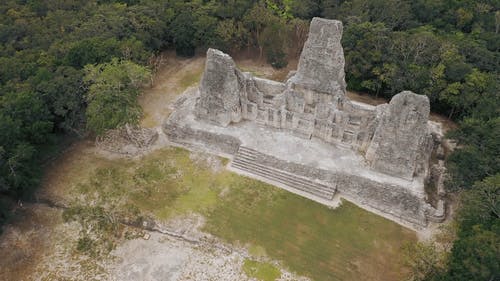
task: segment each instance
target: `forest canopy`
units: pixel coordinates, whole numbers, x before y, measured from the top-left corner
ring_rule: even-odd
[[[499,78],[500,52],[500,2],[491,0],[413,0],[143,0],[2,0],[0,13],[0,222],[8,218],[7,204],[20,198],[28,199],[40,181],[41,165],[49,152],[58,149],[61,139],[100,134],[109,129],[139,120],[141,112],[136,100],[141,87],[155,70],[155,57],[165,49],[174,49],[179,56],[191,56],[211,46],[232,53],[252,49],[275,68],[285,67],[289,59],[297,56],[307,35],[308,23],[313,16],[342,20],[344,24],[343,46],[346,57],[346,78],[349,89],[388,99],[402,90],[410,90],[429,97],[433,111],[448,116],[460,125],[449,136],[457,140],[459,148],[446,160],[450,175],[448,190],[468,190],[467,194],[477,192],[484,186],[497,187],[500,168],[500,113]],[[485,212],[470,207],[472,216],[477,211],[493,220],[479,220],[462,232],[450,259],[450,271],[434,276],[434,280],[453,280],[455,270],[479,270],[483,272],[494,272],[466,265],[467,259],[460,258],[478,241],[492,242],[491,232],[499,236],[498,212]],[[493,275],[483,275],[467,275],[470,280],[485,280]],[[485,249],[486,253],[499,255],[498,247]],[[489,268],[498,270],[498,259]]]

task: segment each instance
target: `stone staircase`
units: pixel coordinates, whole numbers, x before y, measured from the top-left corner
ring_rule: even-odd
[[[312,180],[307,178],[298,176],[288,172],[269,166],[261,164],[259,158],[265,155],[249,147],[240,146],[236,155],[231,164],[231,167],[252,174],[259,176],[264,178],[287,186],[288,187],[302,191],[327,200],[331,200],[335,194],[336,188]]]

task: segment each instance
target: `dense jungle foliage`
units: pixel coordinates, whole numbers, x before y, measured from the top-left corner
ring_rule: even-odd
[[[346,57],[346,79],[350,89],[388,98],[403,90],[409,90],[429,96],[433,111],[444,114],[459,123],[459,127],[449,135],[458,141],[459,147],[446,161],[451,176],[447,186],[451,191],[464,190],[462,209],[457,216],[458,236],[444,267],[415,280],[493,280],[500,277],[500,226],[498,196],[500,192],[500,97],[499,93],[500,3],[496,0],[201,0],[2,0],[0,11],[0,222],[8,218],[7,203],[20,198],[27,199],[39,183],[42,163],[49,151],[59,148],[59,140],[71,136],[95,135],[120,125],[137,122],[142,113],[135,99],[157,65],[156,55],[164,49],[174,48],[179,55],[190,56],[209,47],[215,47],[230,53],[246,50],[258,50],[260,55],[277,68],[286,66],[288,58],[297,56],[306,37],[309,20],[315,16],[342,20],[344,24],[343,46]]]

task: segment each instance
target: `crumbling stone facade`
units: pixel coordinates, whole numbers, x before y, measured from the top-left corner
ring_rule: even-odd
[[[430,153],[428,144],[432,142],[431,133],[427,127],[430,106],[428,98],[408,91],[396,95],[389,104],[376,107],[350,101],[346,96],[343,49],[340,43],[342,34],[342,23],[338,21],[315,18],[311,21],[310,34],[301,55],[297,72],[284,83],[257,78],[248,73],[243,73],[235,67],[235,63],[228,55],[213,49],[208,49],[206,68],[201,83],[197,114],[200,119],[207,119],[224,126],[246,120],[279,129],[286,129],[307,139],[315,137],[336,145],[353,149],[365,153],[371,168],[380,172],[407,179],[412,179],[416,173],[427,171],[426,162]]]
[[[311,22],[309,35],[301,54],[297,71],[291,74],[284,83],[259,78],[239,70],[230,56],[214,49],[208,49],[205,69],[194,106],[195,122],[205,122],[228,128],[239,123],[250,122],[268,128],[303,138],[306,142],[313,137],[331,145],[332,149],[349,149],[363,156],[364,162],[359,165],[368,172],[357,175],[352,172],[334,171],[321,172],[329,175],[327,180],[336,191],[337,184],[344,194],[350,194],[370,206],[415,224],[425,225],[427,217],[436,211],[424,203],[423,184],[405,184],[393,179],[390,184],[378,179],[377,173],[382,174],[381,178],[394,177],[410,183],[428,176],[430,154],[439,146],[438,139],[428,121],[430,107],[428,98],[408,91],[403,92],[393,97],[389,104],[373,106],[349,100],[346,95],[343,49],[341,45],[342,23],[335,20],[315,18]],[[217,129],[196,130],[187,126],[181,127],[182,118],[173,116],[167,123],[164,130],[170,138],[177,142],[195,144],[204,142],[200,135],[215,135],[223,140],[223,134],[213,132]],[[281,168],[284,172],[290,165],[276,159],[273,169]],[[208,142],[208,146],[223,150],[222,145]],[[288,172],[296,174],[308,169],[302,168]],[[307,173],[304,177],[311,176],[315,173]],[[405,198],[400,203],[398,198]],[[418,190],[410,190],[416,186]]]

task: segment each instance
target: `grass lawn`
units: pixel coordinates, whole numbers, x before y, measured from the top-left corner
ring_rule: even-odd
[[[244,261],[243,268],[244,272],[250,277],[253,277],[259,280],[266,281],[273,281],[281,276],[281,271],[272,264],[260,262],[252,260],[247,259]]]
[[[178,148],[170,148],[158,151],[140,159],[134,160],[125,160],[127,159],[93,161],[94,167],[88,170],[70,185],[69,192],[72,196],[74,206],[79,204],[101,206],[116,212],[126,212],[130,210],[136,210],[143,214],[152,215],[161,220],[169,219],[173,216],[190,212],[205,213],[216,205],[218,201],[218,195],[222,189],[229,187],[232,180],[238,176],[224,170],[215,174],[205,163],[195,163],[190,159],[188,151]]]
[[[150,214],[160,220],[193,211],[208,217],[204,230],[230,242],[249,246],[250,253],[256,257],[266,255],[281,262],[288,269],[316,280],[403,280],[405,271],[402,264],[401,247],[403,243],[417,240],[414,233],[390,221],[366,211],[345,200],[340,208],[330,209],[317,203],[264,183],[235,174],[223,169],[217,172],[212,171],[210,165],[192,158],[187,150],[176,148],[168,148],[153,153],[138,160],[113,160],[93,161],[97,164],[79,177],[69,188],[76,204],[95,204],[114,211],[136,210],[142,214]],[[248,261],[245,269],[256,274],[262,271],[262,266]],[[274,271],[266,267],[261,280],[271,280]]]
[[[190,86],[192,86],[200,81],[203,70],[203,68],[200,68],[187,73],[183,76],[181,78],[180,83],[179,83],[181,87],[185,89],[186,88]]]
[[[209,215],[206,230],[229,241],[261,246],[270,257],[283,261],[285,266],[298,273],[311,277],[316,280],[403,280],[403,269],[400,263],[402,243],[416,240],[414,233],[390,221],[366,211],[346,201],[338,209],[331,209],[312,201],[257,181],[242,178],[231,193],[221,199],[222,201]]]

